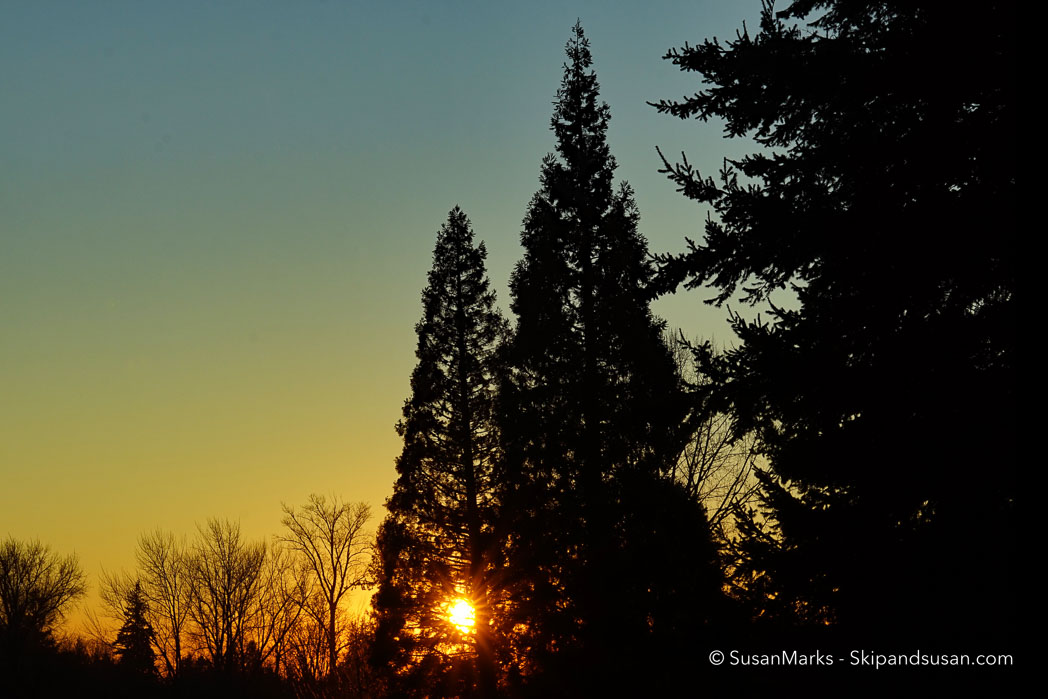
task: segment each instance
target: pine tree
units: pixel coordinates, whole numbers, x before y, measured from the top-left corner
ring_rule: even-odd
[[[762,533],[752,526],[742,563],[771,577],[759,583],[778,607],[820,626],[828,623],[869,643],[877,634],[954,643],[964,635],[1008,634],[1014,615],[1015,394],[1014,390],[1015,20],[1012,3],[849,2],[802,0],[777,13],[766,3],[757,35],[742,31],[727,47],[714,40],[667,54],[683,70],[700,72],[709,86],[689,100],[654,105],[680,118],[723,119],[731,136],[752,135],[766,150],[725,165],[719,184],[686,163],[665,166],[684,194],[714,207],[704,239],[685,255],[665,260],[666,287],[711,285],[720,304],[743,288],[746,300],[771,309],[763,321],[732,316],[741,345],[721,358],[705,356],[716,402],[732,411],[739,435],[755,428],[772,467],[763,491],[771,528]],[[772,293],[785,289],[796,294],[797,303],[781,309],[770,302]]]
[[[514,603],[506,620],[521,672],[584,683],[600,675],[613,684],[625,670],[616,660],[639,662],[646,637],[669,616],[670,589],[691,580],[690,570],[710,571],[695,560],[709,561],[708,531],[700,508],[676,498],[675,488],[665,477],[680,449],[681,387],[662,334],[663,325],[649,311],[647,293],[652,271],[629,185],[614,186],[615,163],[606,140],[610,110],[600,99],[588,41],[578,23],[566,48],[567,60],[551,123],[557,150],[543,160],[540,189],[530,202],[520,235],[525,254],[513,273],[510,286],[517,327],[506,357],[513,371],[502,394],[508,469],[503,498],[514,519],[508,552]],[[670,571],[662,564],[687,558],[688,571]],[[622,638],[628,638],[632,656],[627,660]]]
[[[496,504],[494,482],[499,447],[493,412],[497,365],[496,349],[506,330],[485,273],[485,244],[475,245],[468,217],[456,206],[438,234],[428,285],[423,293],[424,316],[416,327],[418,363],[411,378],[412,393],[397,429],[405,444],[396,465],[399,475],[380,534],[380,585],[375,601],[379,625],[377,658],[391,667],[406,668],[398,692],[443,687],[450,694],[462,692],[493,696],[496,678],[491,619],[498,606],[497,568],[498,548],[494,530]],[[456,628],[448,619],[449,608],[459,599],[469,600],[475,610],[475,630]],[[475,662],[467,666],[460,661],[463,648]]]
[[[115,654],[118,658],[121,666],[136,674],[151,675],[155,673],[155,656],[152,645],[154,634],[153,629],[147,618],[148,610],[140,582],[136,581],[128,592],[124,612],[124,622],[113,645]]]

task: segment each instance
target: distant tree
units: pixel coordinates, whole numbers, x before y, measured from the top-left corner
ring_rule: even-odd
[[[338,624],[340,603],[353,588],[362,588],[367,583],[372,541],[364,530],[371,516],[369,506],[365,503],[349,504],[335,498],[329,503],[323,495],[310,495],[309,503],[298,510],[287,505],[283,505],[285,533],[277,536],[303,559],[312,584],[323,605],[322,613],[315,618],[326,641],[327,673],[333,673],[337,669],[342,635]],[[299,607],[306,607],[304,598]]]
[[[9,538],[0,543],[0,651],[12,662],[21,653],[48,643],[71,604],[86,593],[85,579],[75,555],[61,556],[52,552],[49,547],[37,541],[24,542]]]
[[[398,477],[378,539],[378,591],[375,598],[377,633],[376,658],[391,667],[406,667],[405,675],[426,682],[445,681],[453,664],[449,658],[464,648],[476,664],[477,686],[472,690],[492,697],[497,681],[491,624],[498,603],[495,480],[498,457],[498,437],[493,411],[497,374],[496,348],[506,329],[485,272],[485,244],[475,244],[469,220],[460,208],[454,207],[438,233],[427,287],[423,292],[423,319],[416,325],[418,363],[411,377],[412,396],[404,404],[404,419],[396,426],[405,443],[397,464]],[[476,611],[475,631],[462,631],[448,620],[448,610],[457,599],[468,599]]]
[[[349,620],[347,624],[347,645],[339,671],[339,687],[344,696],[362,698],[380,696],[378,683],[370,661],[370,653],[374,636],[373,620],[366,616],[361,615]]]
[[[215,669],[228,672],[242,669],[257,618],[257,602],[263,591],[263,574],[266,558],[265,542],[248,542],[242,538],[239,524],[226,520],[210,519],[205,526],[199,528],[199,535],[193,550],[190,567],[192,583],[189,613],[197,640]]]
[[[674,467],[674,477],[688,495],[704,506],[711,531],[720,544],[724,545],[737,535],[735,521],[738,510],[756,504],[759,487],[755,469],[760,461],[754,433],[737,438],[732,429],[732,414],[715,409],[709,395],[711,380],[696,367],[691,349],[695,346],[680,335],[666,337],[678,371],[687,387],[689,407],[682,425],[682,434],[690,435]]]
[[[743,290],[743,302],[763,305],[768,315],[752,320],[730,315],[741,344],[725,354],[699,353],[716,402],[732,414],[736,436],[755,431],[772,470],[763,480],[764,524],[753,521],[746,565],[762,580],[768,606],[821,626],[827,623],[869,641],[875,632],[932,641],[1008,633],[1014,618],[1015,466],[1015,16],[1013,3],[852,2],[797,0],[778,13],[766,2],[756,35],[743,31],[725,45],[713,39],[666,54],[682,70],[700,72],[708,87],[689,99],[657,103],[658,110],[683,118],[722,119],[728,136],[751,136],[764,150],[724,165],[719,181],[701,175],[688,161],[665,167],[684,195],[713,206],[703,241],[690,244],[689,253],[663,258],[663,288],[712,286],[718,305]],[[794,294],[797,302],[776,306],[772,293]]]
[[[162,659],[167,676],[172,677],[179,674],[185,647],[186,630],[191,606],[192,579],[191,556],[184,538],[179,538],[172,534],[155,530],[142,535],[139,539],[136,555],[138,566],[138,575],[153,631],[153,640],[157,652]]]
[[[113,644],[115,654],[122,666],[137,674],[150,675],[155,673],[155,656],[152,645],[154,632],[148,620],[148,609],[140,582],[136,580],[127,595],[123,612],[124,620]]]
[[[309,574],[292,548],[278,544],[268,547],[260,576],[258,591],[253,603],[252,621],[250,625],[250,642],[254,647],[255,670],[270,669],[277,674],[281,673],[290,647],[292,633],[305,613],[303,602],[312,586]]]
[[[318,589],[310,583],[302,587],[300,598],[297,601],[300,613],[288,633],[286,646],[281,665],[287,675],[300,687],[318,687],[329,674],[329,654],[328,641],[325,629],[328,611],[327,606]],[[341,621],[345,615],[340,613],[335,622]]]
[[[510,288],[517,326],[506,354],[511,371],[500,401],[505,422],[507,473],[501,496],[513,521],[507,554],[514,601],[505,623],[522,674],[558,667],[550,682],[571,681],[576,691],[598,677],[613,686],[622,674],[647,664],[643,648],[677,618],[691,618],[685,610],[704,596],[691,590],[673,612],[668,600],[686,587],[683,576],[650,557],[664,553],[680,564],[678,554],[690,549],[704,562],[687,568],[711,573],[709,534],[699,505],[685,502],[671,476],[684,439],[679,429],[683,415],[682,387],[662,335],[663,323],[652,316],[648,303],[652,268],[630,187],[613,183],[616,164],[606,140],[610,110],[600,99],[588,41],[578,23],[566,47],[567,59],[551,122],[557,149],[543,160],[539,189],[528,206],[521,236],[524,255],[512,274]],[[624,636],[640,649],[625,650]]]

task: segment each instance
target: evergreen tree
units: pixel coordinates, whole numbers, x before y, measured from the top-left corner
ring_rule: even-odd
[[[375,601],[378,623],[376,659],[399,671],[397,692],[425,691],[494,695],[496,678],[491,620],[498,606],[498,548],[494,530],[496,504],[494,482],[499,446],[492,412],[496,382],[496,349],[506,330],[485,273],[485,244],[475,246],[468,217],[456,206],[438,234],[428,285],[423,293],[424,316],[416,327],[418,338],[417,365],[412,376],[412,397],[406,401],[398,431],[405,444],[396,466],[399,474],[379,536],[380,584]],[[467,599],[475,610],[475,629],[456,627],[449,619],[449,610],[458,599]],[[461,662],[464,648],[470,663]]]
[[[150,675],[155,674],[155,657],[152,644],[154,632],[147,618],[148,610],[140,582],[136,581],[128,592],[124,612],[124,622],[113,645],[115,654],[122,666],[137,674]]]
[[[845,2],[833,0],[798,0],[777,14],[767,2],[755,37],[744,31],[726,46],[711,40],[666,55],[683,70],[701,72],[709,87],[688,100],[654,105],[681,118],[723,119],[730,136],[750,135],[769,149],[725,165],[720,182],[702,176],[687,163],[665,166],[685,195],[714,207],[704,240],[684,255],[664,260],[665,287],[712,285],[721,304],[743,288],[750,303],[768,303],[770,322],[732,317],[742,345],[720,358],[704,355],[715,401],[733,411],[737,434],[756,429],[771,466],[763,488],[770,528],[749,526],[741,560],[765,594],[766,607],[872,641],[874,634],[954,642],[963,637],[1007,637],[1014,613],[1014,288],[1015,171],[1014,166],[1014,11],[1011,3]],[[798,302],[784,309],[770,303],[773,291],[793,289]]]
[[[625,183],[614,187],[615,162],[606,140],[610,111],[600,99],[588,41],[578,23],[567,46],[567,60],[551,123],[557,150],[543,160],[540,189],[530,202],[520,238],[525,254],[513,273],[510,288],[518,325],[506,355],[512,371],[502,395],[508,469],[503,498],[513,522],[507,555],[514,603],[506,620],[520,672],[546,675],[551,683],[588,683],[598,676],[614,684],[631,661],[640,662],[647,635],[670,628],[669,616],[689,617],[684,608],[669,610],[678,587],[695,593],[691,572],[709,576],[709,540],[701,508],[677,497],[676,487],[665,478],[680,450],[681,387],[658,320],[649,311],[647,293],[652,271],[631,190]],[[685,570],[670,571],[670,560],[684,564]]]

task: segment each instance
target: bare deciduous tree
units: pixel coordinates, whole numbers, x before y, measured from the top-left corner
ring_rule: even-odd
[[[84,628],[87,636],[93,641],[111,646],[123,617],[123,606],[128,594],[135,584],[137,579],[126,572],[110,573],[103,568],[99,577],[99,595],[101,603],[100,608],[87,610]]]
[[[183,654],[185,632],[189,615],[191,596],[190,556],[184,538],[176,538],[174,534],[155,530],[140,537],[136,554],[143,591],[150,611],[150,621],[154,630],[154,643],[159,656],[163,659],[167,676],[174,676],[179,673]]]
[[[141,595],[146,604],[146,617],[153,630],[152,643],[164,674],[170,677],[176,676],[180,670],[189,615],[192,588],[190,557],[185,539],[158,529],[142,535],[139,539],[136,555],[138,569],[134,574],[102,572],[100,578],[101,616],[89,611],[86,626],[88,635],[94,640],[111,643],[124,614],[124,606],[129,593],[137,582],[141,587]]]
[[[248,633],[251,628],[261,581],[266,552],[265,542],[247,542],[241,536],[239,523],[211,518],[205,526],[199,527],[199,537],[194,547],[191,562],[192,590],[189,614],[193,621],[198,643],[209,656],[213,667],[229,670],[235,669],[243,661]]]
[[[207,654],[216,667],[231,667],[231,664],[269,666],[279,673],[289,634],[302,612],[299,602],[308,584],[303,570],[294,564],[292,551],[279,547],[266,550],[264,544],[250,545],[239,540],[239,527],[226,521],[212,520],[200,529],[200,539],[191,550],[183,539],[156,530],[141,536],[137,553],[139,568],[135,575],[101,573],[102,618],[89,614],[87,627],[90,637],[111,643],[115,625],[122,621],[127,594],[138,582],[147,605],[147,619],[154,630],[153,644],[166,676],[177,676],[185,651]],[[259,563],[258,550],[264,551]]]
[[[708,382],[695,365],[690,349],[691,345],[680,335],[670,334],[666,339],[680,374],[696,395],[696,403],[687,417],[684,427],[690,435],[675,466],[674,476],[690,496],[703,503],[712,532],[723,543],[730,538],[734,529],[734,512],[754,499],[760,485],[754,472],[759,459],[753,434],[738,437],[733,432],[731,415],[710,409],[701,399],[701,392]]]
[[[328,645],[324,623],[327,618],[326,604],[315,586],[312,594],[307,593],[299,602],[299,608],[302,612],[288,638],[287,674],[300,686],[315,686],[327,675],[327,666],[330,661]]]
[[[293,551],[284,547],[274,546],[269,549],[262,567],[257,593],[254,600],[249,642],[253,642],[257,653],[257,662],[272,667],[278,674],[286,660],[289,639],[303,614],[300,601],[306,593],[309,583],[303,569],[295,564]]]
[[[0,543],[0,644],[5,646],[9,657],[27,644],[44,640],[56,630],[70,604],[86,592],[85,576],[80,569],[76,555],[60,556],[38,541],[24,542],[9,538]]]
[[[334,498],[329,502],[324,496],[313,494],[306,505],[298,509],[283,504],[285,533],[277,537],[303,556],[322,603],[322,612],[317,619],[326,642],[328,674],[336,671],[340,645],[339,605],[350,590],[364,586],[367,582],[371,548],[370,537],[366,535],[365,528],[371,515],[369,506],[364,502],[353,504]],[[303,599],[303,607],[309,608]]]
[[[703,503],[712,530],[722,539],[726,538],[732,529],[731,522],[735,507],[749,503],[757,491],[759,485],[753,472],[758,456],[754,448],[752,436],[736,440],[731,437],[730,416],[721,413],[704,416],[695,427],[695,432],[679,458],[676,468],[677,479],[691,496]]]

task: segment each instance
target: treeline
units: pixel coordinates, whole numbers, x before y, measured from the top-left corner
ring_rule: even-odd
[[[370,507],[314,495],[303,508],[284,507],[283,530],[270,541],[246,539],[235,521],[209,518],[191,538],[157,530],[141,535],[135,554],[135,571],[101,575],[101,608],[89,615],[89,622],[79,634],[61,634],[60,622],[86,590],[85,577],[74,557],[60,557],[38,542],[5,541],[0,549],[0,650],[5,669],[2,696],[61,696],[68,692],[91,696],[373,696],[376,692],[368,660],[371,633],[368,618],[349,615],[347,605],[350,591],[369,587],[374,531],[369,529]]]

